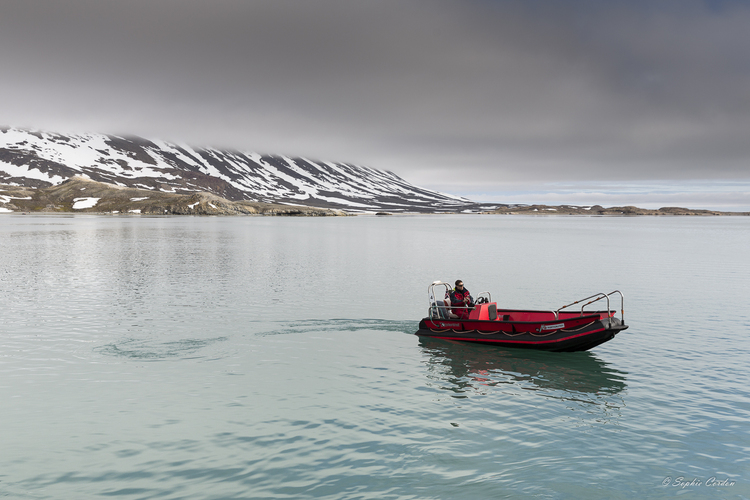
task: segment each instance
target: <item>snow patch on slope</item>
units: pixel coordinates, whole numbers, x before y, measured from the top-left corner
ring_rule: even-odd
[[[74,203],[72,207],[75,210],[85,209],[94,207],[98,202],[101,198],[74,198]]]
[[[19,166],[0,161],[0,171],[7,173],[11,177],[21,177],[44,181],[56,185],[67,179],[56,175],[50,175],[49,173],[40,171],[36,168],[32,168],[28,166]]]

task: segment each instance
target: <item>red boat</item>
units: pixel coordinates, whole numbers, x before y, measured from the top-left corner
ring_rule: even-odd
[[[624,295],[618,290],[608,293],[598,293],[554,310],[530,310],[498,309],[489,292],[479,294],[474,305],[462,308],[452,307],[437,298],[436,290],[442,292],[443,286],[447,295],[452,287],[447,283],[436,281],[428,287],[430,307],[427,317],[421,320],[417,336],[480,343],[508,347],[564,352],[588,350],[614,338],[617,333],[628,328],[624,323]],[[610,297],[616,294],[620,297],[620,318],[615,318],[616,310],[610,310]],[[607,310],[585,311],[585,307],[599,301],[606,301]],[[458,309],[469,309],[468,318],[464,319],[455,314]],[[564,310],[581,303],[580,311]]]

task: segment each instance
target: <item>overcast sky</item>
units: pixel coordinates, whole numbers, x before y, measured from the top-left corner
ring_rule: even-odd
[[[190,144],[291,155],[361,164],[392,171],[418,185],[483,201],[691,207],[750,210],[750,1],[627,1],[353,0],[0,0],[0,124],[62,132],[96,132],[137,135]]]

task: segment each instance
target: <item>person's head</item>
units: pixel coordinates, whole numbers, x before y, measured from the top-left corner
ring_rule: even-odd
[[[456,288],[462,290],[464,286],[463,281],[461,280],[456,280],[455,285]]]

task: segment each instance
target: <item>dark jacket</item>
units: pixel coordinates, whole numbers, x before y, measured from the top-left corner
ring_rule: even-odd
[[[462,318],[467,318],[469,313],[469,309],[460,309],[464,307],[474,307],[474,300],[467,288],[462,291],[459,291],[455,289],[449,292],[447,299],[449,300],[451,307],[455,307],[452,312]],[[469,297],[469,303],[464,303],[465,297]]]

